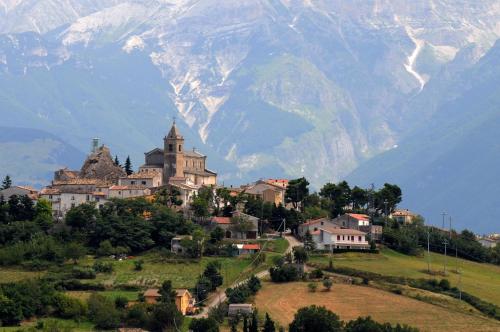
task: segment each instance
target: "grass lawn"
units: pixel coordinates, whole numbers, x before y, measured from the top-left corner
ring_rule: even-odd
[[[287,326],[293,319],[294,315],[299,308],[315,304],[326,307],[339,315],[341,320],[350,320],[369,315],[378,322],[403,323],[416,327],[422,331],[500,331],[500,322],[487,318],[473,310],[469,312],[449,309],[420,301],[375,288],[343,284],[334,284],[330,292],[321,291],[322,286],[318,283],[318,291],[314,293],[309,292],[307,283],[300,282],[280,284],[275,284],[266,282],[255,298],[256,305],[260,313],[268,312],[274,320],[283,326]]]
[[[382,249],[380,254],[356,253],[334,254],[333,261],[335,266],[344,267],[348,267],[378,273],[383,275],[400,276],[412,278],[444,278],[442,274],[434,275],[427,274],[427,259],[423,257],[408,256],[389,249]],[[459,278],[459,274],[455,272],[457,264],[462,272],[461,282],[463,290],[492,303],[500,306],[500,266],[479,263],[447,256],[447,273],[446,277],[453,286],[458,286]],[[431,253],[431,270],[436,271],[443,271],[444,255]],[[328,264],[329,256],[312,255],[310,261],[314,263]]]
[[[95,331],[94,325],[88,321],[79,322],[79,323],[72,320],[68,320],[55,318],[44,318],[37,321],[33,321],[22,323],[21,326],[4,327],[0,327],[0,332],[10,332],[22,330],[26,330],[36,326],[37,322],[44,322],[44,324],[49,324],[51,330],[59,330],[67,329],[71,331],[80,332]]]
[[[265,248],[265,251],[279,253],[284,254],[287,249],[289,244],[287,240],[284,238],[275,238],[277,239],[267,241],[268,242]],[[260,240],[262,246],[266,241],[266,240]]]
[[[91,283],[101,283],[107,286],[113,286],[126,284],[147,287],[157,287],[165,280],[171,280],[174,288],[190,288],[194,287],[198,276],[203,272],[208,262],[216,260],[222,264],[221,273],[224,278],[224,286],[231,285],[241,273],[246,274],[252,270],[251,259],[247,256],[230,258],[224,257],[218,258],[208,257],[204,257],[200,260],[193,260],[171,261],[164,259],[158,254],[153,252],[142,255],[132,259],[120,261],[109,259],[104,259],[104,261],[112,262],[114,266],[114,272],[110,274],[99,273],[96,279],[87,281]],[[142,259],[144,262],[142,271],[134,271],[134,260]],[[92,266],[94,262],[93,258],[88,257],[80,262],[80,265],[85,265]]]
[[[23,270],[22,269],[12,268],[1,267],[0,270],[0,283],[16,282],[21,280],[28,279],[37,278],[42,276],[46,273],[44,272],[35,272]]]

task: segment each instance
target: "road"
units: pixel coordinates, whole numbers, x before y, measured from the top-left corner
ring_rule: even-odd
[[[227,299],[225,292],[226,289],[221,289],[209,295],[207,302],[205,306],[199,314],[193,316],[191,317],[198,318],[204,318],[208,317],[208,313],[210,308],[214,307],[223,302]],[[304,245],[293,236],[289,234],[285,234],[285,239],[288,241],[289,245],[285,253],[288,253],[292,251],[293,247],[298,246],[302,246]],[[265,270],[257,273],[255,275],[257,278],[262,279],[268,276],[270,271]],[[249,279],[246,279],[235,283],[230,286],[230,288],[236,287],[247,281]]]

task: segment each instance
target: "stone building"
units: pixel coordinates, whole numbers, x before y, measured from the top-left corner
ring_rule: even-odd
[[[206,167],[206,161],[207,157],[194,149],[191,151],[184,150],[184,139],[174,122],[167,136],[164,137],[164,144],[163,149],[157,148],[145,153],[145,164],[140,167],[139,173],[145,173],[158,172],[162,174],[162,185],[166,185],[187,184],[199,186],[208,185],[215,185],[217,182],[217,174]]]

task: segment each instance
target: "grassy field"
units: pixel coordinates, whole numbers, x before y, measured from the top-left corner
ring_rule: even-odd
[[[54,331],[61,331],[65,329],[76,332],[80,332],[95,331],[94,325],[87,321],[80,322],[76,322],[72,320],[59,319],[55,318],[44,318],[37,321],[22,322],[21,326],[4,327],[0,327],[0,332],[12,332],[21,330],[27,330],[31,328],[35,327],[38,322],[42,322],[46,325],[51,326],[47,330]]]
[[[283,254],[287,250],[288,246],[288,241],[284,238],[278,238],[276,239],[267,241],[267,244],[265,248],[265,251],[269,252],[273,252]],[[260,241],[262,245],[266,240],[261,240],[263,241]]]
[[[0,283],[14,282],[22,280],[27,279],[37,278],[42,276],[46,273],[44,272],[36,272],[28,271],[16,268],[14,268],[0,267]]]
[[[333,257],[334,265],[340,267],[348,267],[378,273],[383,275],[398,276],[413,278],[445,278],[442,274],[431,275],[427,273],[427,259],[424,257],[417,257],[404,255],[389,249],[382,249],[380,254],[349,253],[343,254],[335,254]],[[446,278],[451,282],[452,286],[458,286],[459,280],[459,275],[456,271],[457,265],[462,273],[461,283],[463,290],[494,304],[500,305],[500,266],[488,264],[483,264],[461,259],[457,259],[447,256],[447,271]],[[444,255],[431,253],[431,270],[437,272],[443,272]],[[329,256],[311,256],[310,262],[328,265]]]
[[[464,310],[451,310],[440,306],[427,303],[378,289],[367,287],[342,284],[335,284],[330,292],[321,291],[322,286],[318,283],[318,291],[314,293],[308,291],[307,283],[300,282],[281,284],[272,284],[266,282],[255,298],[256,305],[260,313],[268,312],[281,326],[286,326],[293,320],[293,316],[299,308],[313,304],[324,306],[338,314],[342,320],[350,320],[362,316],[370,315],[374,319],[381,322],[402,323],[417,327],[422,331],[500,331],[500,323],[485,317],[473,310],[469,312]]]
[[[220,262],[222,267],[221,272],[224,278],[224,286],[230,285],[241,274],[249,273],[252,268],[250,257],[218,258],[204,257],[200,260],[193,260],[171,261],[163,259],[157,253],[148,253],[132,259],[119,261],[110,259],[105,259],[103,261],[112,262],[114,267],[113,273],[109,274],[99,273],[96,279],[88,281],[92,283],[101,283],[107,286],[126,285],[135,285],[143,287],[154,287],[158,286],[165,280],[171,280],[174,288],[190,288],[194,287],[198,275],[202,273],[208,262],[216,260]],[[141,271],[134,270],[134,261],[140,259],[144,261],[143,268]],[[87,266],[92,266],[94,262],[94,258],[88,258],[80,262],[80,265]]]

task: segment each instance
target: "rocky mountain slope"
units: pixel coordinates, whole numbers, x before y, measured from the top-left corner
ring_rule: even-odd
[[[0,116],[11,126],[29,126],[53,132],[82,150],[87,150],[89,139],[98,135],[119,155],[131,155],[134,165],[142,162],[142,152],[160,144],[173,116],[177,116],[188,141],[210,155],[209,166],[218,170],[225,182],[239,182],[265,176],[307,176],[315,186],[330,180],[340,179],[374,156],[392,149],[421,122],[432,118],[445,98],[449,100],[458,97],[445,93],[450,80],[475,65],[494,44],[500,34],[500,5],[495,0],[473,1],[428,0],[415,2],[383,0],[364,1],[318,0],[244,0],[234,1],[204,0],[77,0],[0,0]]]

